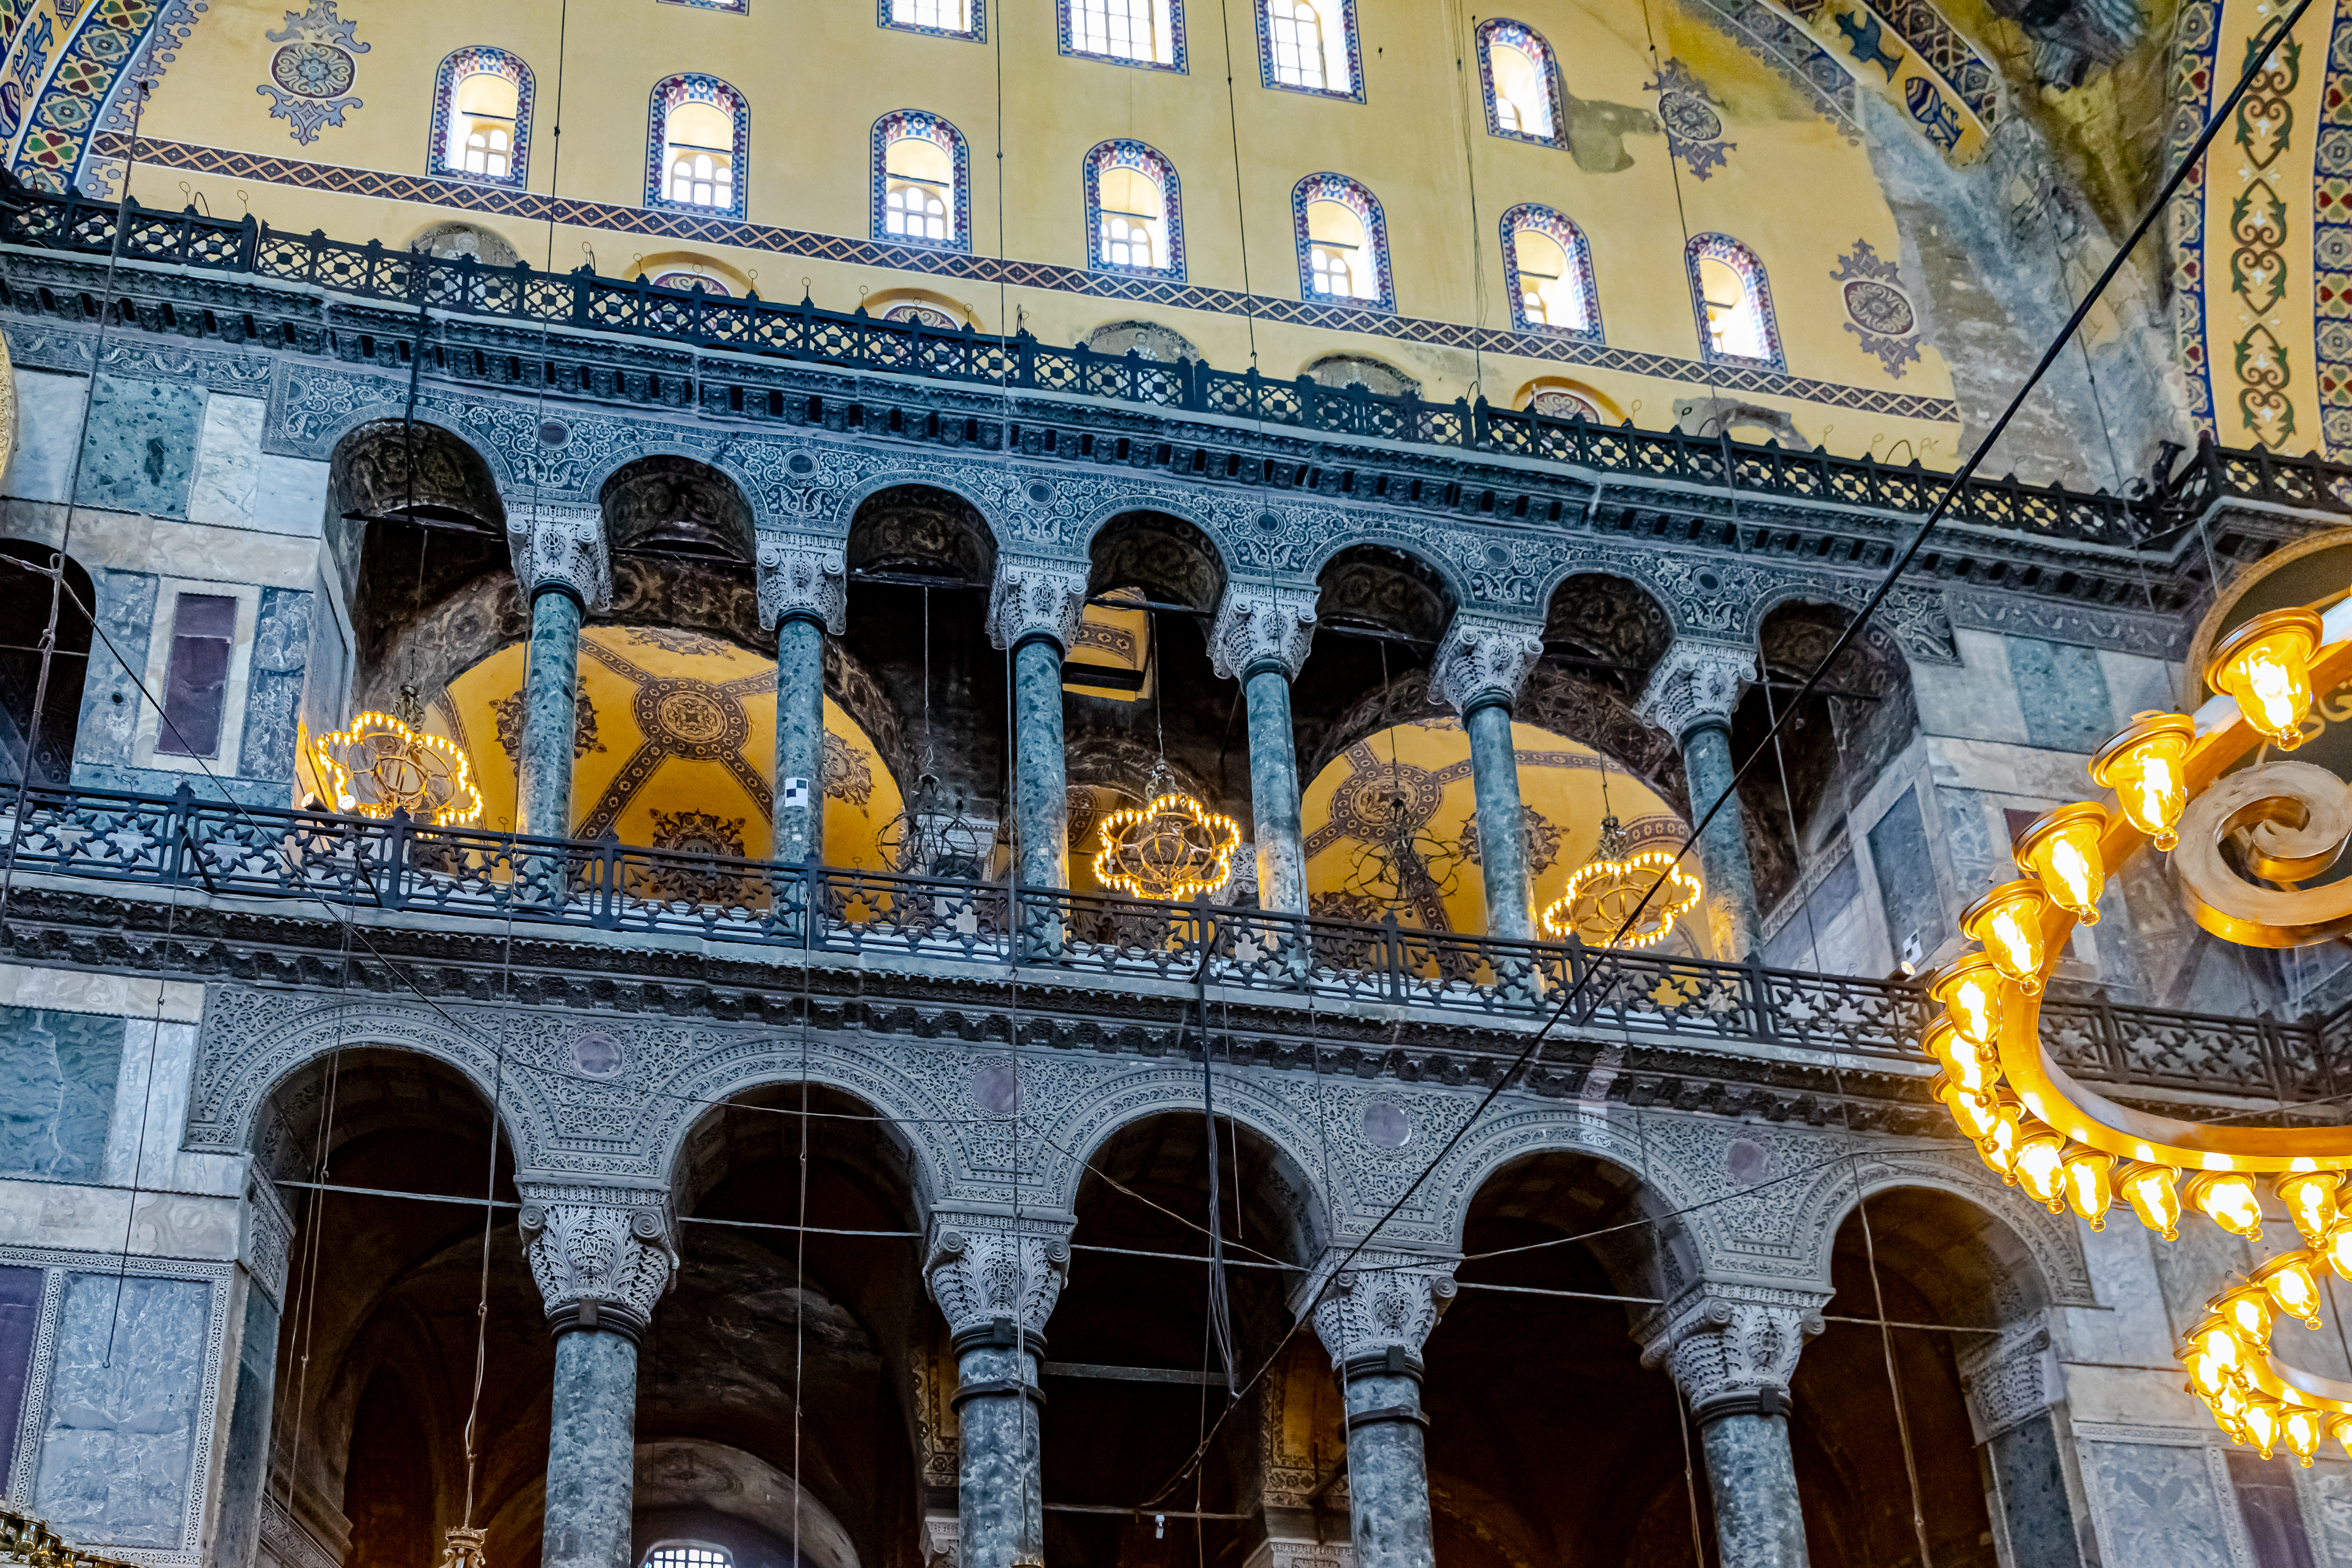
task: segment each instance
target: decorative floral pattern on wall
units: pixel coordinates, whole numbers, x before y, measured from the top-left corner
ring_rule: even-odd
[[[1659,93],[1658,115],[1666,135],[1670,154],[1681,160],[1693,176],[1702,182],[1725,166],[1728,153],[1738,145],[1725,140],[1726,124],[1706,87],[1685,64],[1669,58],[1661,65],[1657,76],[1644,85],[1644,90]]]
[[[363,100],[352,93],[356,77],[358,54],[369,52],[371,46],[355,38],[356,23],[338,17],[335,0],[312,0],[307,11],[285,13],[286,26],[264,33],[265,39],[280,46],[268,58],[266,79],[256,90],[271,100],[270,118],[287,120],[295,141],[305,145],[314,142],[326,126],[342,127],[346,111],[363,106]]]
[[[1857,239],[1853,249],[1842,258],[1831,279],[1840,284],[1842,300],[1848,316],[1845,330],[1857,335],[1865,349],[1879,358],[1890,375],[1900,379],[1906,365],[1919,363],[1919,324],[1916,308],[1900,284],[1899,269],[1892,260],[1880,258],[1866,239]]]

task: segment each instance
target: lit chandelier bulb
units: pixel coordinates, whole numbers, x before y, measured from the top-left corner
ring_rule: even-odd
[[[2269,1459],[2279,1438],[2282,1424],[2280,1405],[2264,1397],[2247,1401],[2239,1419],[2242,1427],[2263,1458]]]
[[[1961,1088],[1944,1074],[1938,1073],[1931,1082],[1931,1094],[1945,1104],[1959,1129],[1973,1141],[1982,1141],[2000,1119],[1998,1102],[1990,1091],[1972,1091]]]
[[[2289,1406],[2281,1430],[2284,1440],[2301,1466],[2307,1468],[2313,1466],[2325,1434],[2320,1414],[2305,1407]]]
[[[2044,948],[2041,920],[2045,898],[2039,881],[2021,879],[2000,884],[1977,900],[1960,917],[1960,929],[1969,939],[1981,942],[1998,972],[2029,996],[2041,992]]]
[[[2281,1255],[2256,1269],[2252,1277],[2252,1283],[2261,1287],[2276,1311],[2300,1320],[2315,1331],[2321,1327],[2321,1289],[2311,1270],[2312,1256],[2302,1251]]]
[[[2162,851],[2171,851],[2178,844],[2177,824],[2188,800],[2184,761],[2196,731],[2193,721],[2183,714],[2148,711],[2136,715],[2131,724],[2109,740],[2091,763],[2089,771],[2095,783],[2116,790],[2125,816]]]
[[[2330,1268],[2340,1278],[2352,1282],[2352,1219],[2346,1219],[2331,1226],[2323,1240],[2323,1249]]]
[[[1967,1093],[1982,1095],[1997,1081],[1998,1072],[1977,1044],[1966,1038],[1944,1018],[1931,1023],[1923,1044],[1923,1052],[1940,1064],[1948,1081]]]
[[[2065,1204],[2063,1156],[2065,1140],[2061,1134],[2037,1124],[2024,1131],[2018,1142],[2013,1164],[2015,1178],[2031,1194],[2054,1213],[2062,1211]]]
[[[2038,878],[2050,900],[2087,925],[2099,921],[2097,902],[2104,888],[2104,871],[2099,841],[2107,825],[2107,814],[2099,805],[2085,802],[2062,806],[2036,820],[2018,842],[2014,857],[2021,868]]]
[[[2179,1173],[2175,1167],[2156,1163],[2135,1163],[2126,1167],[2116,1184],[2139,1221],[2168,1241],[2176,1240],[2183,1208],[2177,1184]]]
[[[2021,1141],[2021,1107],[2005,1101],[2000,1104],[1994,1121],[1984,1136],[1977,1141],[1980,1154],[1990,1167],[2003,1176],[2005,1182],[2013,1183],[2017,1180],[2015,1169]]]
[[[2321,1247],[2338,1217],[2338,1192],[2343,1173],[2337,1171],[2302,1171],[2283,1175],[2273,1184],[2273,1190],[2287,1206],[2295,1226],[2309,1247]]]
[[[2106,1214],[2114,1203],[2114,1190],[2111,1178],[2116,1157],[2083,1146],[2070,1146],[2064,1156],[2063,1176],[2066,1203],[2095,1231],[2103,1230]]]
[[[2275,1315],[2267,1290],[2251,1282],[2223,1294],[2210,1303],[2218,1317],[2249,1351],[2260,1351],[2268,1344]]]
[[[2241,1172],[2202,1172],[2189,1179],[2185,1195],[2188,1203],[2223,1228],[2256,1243],[2262,1238],[2262,1221],[2259,1199],[2252,1178]]]
[[[2258,615],[2239,626],[2217,646],[2206,665],[2206,681],[2214,690],[2231,695],[2247,721],[2281,751],[2294,750],[2303,740],[2301,726],[2313,702],[2308,665],[2322,635],[2322,617],[2309,609],[2289,608]]]
[[[1997,1049],[2004,1006],[2006,984],[1990,956],[1979,951],[1961,955],[1939,973],[1929,987],[1930,995],[1944,1005],[1946,1016],[1961,1036],[1988,1050]]]

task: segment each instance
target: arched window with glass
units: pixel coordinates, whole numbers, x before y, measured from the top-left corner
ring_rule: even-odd
[[[1704,234],[1691,238],[1685,254],[1694,308],[1706,356],[1710,360],[1785,372],[1786,364],[1764,267],[1750,248],[1734,239],[1718,234]]]
[[[427,172],[438,176],[522,188],[527,183],[530,126],[534,93],[533,75],[519,56],[485,46],[457,49],[441,62],[436,73]]]
[[[1269,89],[1299,91],[1363,101],[1361,64],[1353,0],[1256,0],[1263,84]]]
[[[1395,301],[1385,218],[1378,200],[1360,183],[1335,173],[1309,174],[1293,189],[1294,225],[1302,299],[1310,302],[1349,303],[1393,311]]]
[[[878,21],[881,27],[975,41],[985,41],[985,0],[878,0]]]
[[[648,136],[647,205],[717,214],[740,219],[745,216],[744,178],[748,164],[748,108],[740,92],[718,78],[697,73],[668,78],[654,88]]]
[[[1139,68],[1185,71],[1187,65],[1181,0],[1058,0],[1058,48],[1063,55],[1087,57]]]
[[[1569,334],[1599,343],[1603,338],[1589,241],[1580,227],[1556,210],[1535,204],[1524,204],[1507,210],[1501,220],[1506,280],[1512,304],[1514,326],[1521,330]]]
[[[880,241],[965,251],[970,249],[968,154],[963,136],[945,120],[920,110],[902,110],[877,120],[873,133],[872,237]]]
[[[1557,147],[1565,147],[1563,106],[1555,57],[1543,37],[1523,23],[1495,17],[1479,25],[1476,36],[1484,94],[1491,134]]]
[[[1166,158],[1145,143],[1128,139],[1102,142],[1088,153],[1085,168],[1085,195],[1090,240],[1089,267],[1097,270],[1137,273],[1180,280],[1185,276],[1180,188],[1175,170]]]
[[[656,1544],[647,1551],[639,1568],[734,1568],[731,1553],[724,1547],[703,1542],[665,1541]]]

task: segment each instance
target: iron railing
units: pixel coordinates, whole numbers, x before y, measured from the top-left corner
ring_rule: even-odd
[[[352,297],[449,312],[628,334],[841,367],[1020,391],[1045,390],[1180,412],[1224,416],[1282,426],[1568,464],[1609,474],[1897,513],[1924,514],[1942,495],[1948,478],[1924,468],[1733,440],[1550,417],[1459,398],[1449,405],[1317,384],[1214,370],[1192,359],[1171,363],[1043,345],[1024,331],[1009,338],[793,304],[717,296],[600,277],[586,268],[566,274],[454,259],[276,230],[251,216],[231,219],[39,192],[8,182],[0,190],[0,243],[166,263],[299,283]],[[2352,511],[2352,468],[2318,458],[2206,448],[2127,496],[2024,484],[2013,479],[1971,480],[1947,512],[1951,521],[2044,537],[2126,544],[2168,533],[2222,497]]]
[[[17,877],[43,874],[235,897],[315,901],[342,911],[377,910],[649,935],[679,935],[771,951],[780,958],[887,957],[964,968],[1042,970],[1194,984],[1344,1005],[1400,1006],[1438,1016],[1533,1019],[1570,995],[1565,1025],[1653,1043],[1787,1047],[1855,1065],[1919,1060],[1916,1045],[1930,1005],[1916,984],[1544,942],[1532,942],[1199,904],[1171,904],[831,867],[793,865],[636,847],[240,805],[215,800],[35,787],[26,792],[22,826],[0,805],[0,834]],[[2053,996],[2043,1004],[2044,1035],[2068,1070],[2105,1082],[2304,1102],[2336,1092],[2320,1025],[2190,1014]]]

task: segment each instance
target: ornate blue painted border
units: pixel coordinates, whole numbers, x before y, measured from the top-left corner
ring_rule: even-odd
[[[1319,299],[1314,289],[1307,215],[1309,202],[1328,199],[1348,206],[1363,222],[1373,256],[1377,293],[1373,300],[1355,300],[1343,309],[1392,313],[1397,310],[1388,233],[1381,205],[1368,188],[1349,177],[1327,172],[1308,175],[1295,185],[1292,200],[1300,300],[1312,303]]]
[[[986,38],[986,0],[965,0],[972,26],[966,31],[927,26],[896,20],[893,14],[893,0],[877,0],[877,25],[884,29],[908,32],[923,36],[983,43]]]
[[[1786,374],[1786,360],[1766,269],[1751,249],[1730,237],[1719,234],[1695,235],[1686,247],[1686,272],[1697,335],[1703,355],[1710,364],[1754,368]],[[1766,360],[1716,352],[1708,326],[1698,264],[1703,257],[1723,261],[1740,274],[1751,298],[1758,302],[1770,357]]]
[[[694,8],[710,10],[740,15],[748,15],[748,0],[661,0],[665,3],[683,5]]]
[[[1360,38],[1354,0],[1314,0],[1319,9],[1327,5],[1338,11],[1342,30],[1352,89],[1314,89],[1281,82],[1276,74],[1266,0],[1255,0],[1252,7],[1255,16],[1263,86],[1270,89],[1359,103],[1366,102]]]
[[[1577,225],[1555,209],[1537,204],[1522,204],[1507,210],[1499,220],[1506,279],[1514,327],[1520,331],[1572,338],[1596,345],[1604,342],[1597,287],[1587,237]],[[1522,228],[1532,228],[1552,238],[1561,247],[1577,278],[1590,312],[1589,325],[1579,329],[1531,322],[1526,319],[1514,238]]]
[[[2176,342],[2189,387],[2191,417],[2201,431],[2214,431],[2215,418],[2204,300],[2206,209],[2210,158],[2194,165],[2176,195],[2168,216],[2175,258],[2173,304]],[[2168,140],[2169,160],[2177,164],[2199,134],[2211,106],[2221,0],[2182,0],[2176,26],[2178,44],[2169,97],[2174,107]]]
[[[968,255],[971,250],[969,160],[966,139],[949,121],[925,111],[908,108],[884,115],[876,121],[871,136],[870,230],[873,240],[883,246],[910,249],[950,250]],[[887,153],[890,142],[908,137],[919,138],[945,147],[951,156],[953,174],[953,238],[943,244],[888,235],[887,228]]]
[[[1555,149],[1566,149],[1567,138],[1563,100],[1556,57],[1545,37],[1525,24],[1499,16],[1479,23],[1475,35],[1481,85],[1489,134]],[[1541,71],[1549,99],[1549,111],[1554,134],[1546,138],[1504,128],[1500,121],[1490,51],[1496,39],[1530,56]]]
[[[1089,270],[1183,281],[1186,274],[1180,180],[1172,162],[1146,143],[1128,138],[1104,141],[1090,151],[1083,164],[1083,195]],[[1145,268],[1113,265],[1102,259],[1100,180],[1103,170],[1114,167],[1134,168],[1152,176],[1161,192],[1168,266]]]
[[[667,197],[667,120],[672,109],[685,103],[708,102],[729,112],[733,128],[731,197],[723,216],[739,219],[745,217],[749,178],[748,135],[748,105],[742,94],[720,79],[702,73],[681,73],[658,81],[650,92],[644,201],[648,207],[701,214],[716,213],[721,210]]]
[[[131,61],[145,58],[150,76],[158,76],[173,63],[196,23],[208,9],[207,0],[166,0],[135,46],[112,63],[113,76],[100,90],[97,111],[85,123],[84,142],[68,178],[87,195],[107,196],[116,195],[115,173],[100,163],[93,150],[100,132],[130,132],[132,117],[128,100],[132,72],[126,68]],[[32,109],[35,119],[51,97],[62,91],[53,73],[50,86]],[[16,171],[22,176],[28,172],[20,159]]]
[[[535,80],[527,62],[507,50],[477,45],[455,50],[442,61],[436,74],[426,167],[433,175],[486,184],[527,188],[530,133],[535,98]],[[448,163],[448,133],[456,88],[464,76],[484,74],[484,68],[514,82],[519,93],[509,174],[503,178],[470,174]]]
[[[1167,0],[1172,61],[1169,63],[1115,56],[1079,48],[1075,46],[1071,10],[1083,0],[1055,0],[1057,50],[1062,56],[1138,68],[1189,74],[1189,58],[1182,0]]]

